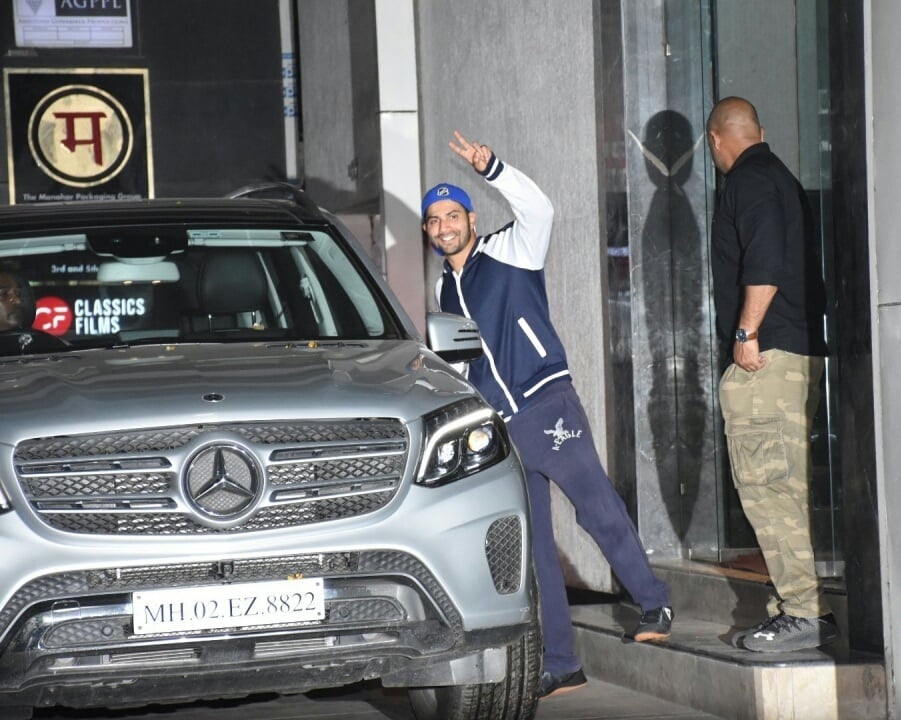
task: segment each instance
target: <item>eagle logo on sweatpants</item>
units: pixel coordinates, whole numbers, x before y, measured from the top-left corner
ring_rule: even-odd
[[[544,430],[544,434],[553,436],[554,442],[553,450],[558,451],[564,442],[570,439],[582,437],[582,429],[575,432],[563,428],[564,420],[561,416],[558,420],[554,428],[549,430]]]

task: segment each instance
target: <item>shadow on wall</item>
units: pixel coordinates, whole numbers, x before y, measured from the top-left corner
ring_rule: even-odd
[[[642,371],[650,374],[642,385],[650,388],[647,411],[652,438],[652,451],[671,523],[683,541],[691,521],[701,481],[708,405],[700,374],[707,361],[702,355],[709,346],[705,314],[704,280],[706,276],[700,228],[683,187],[691,177],[693,156],[704,136],[695,137],[690,122],[678,112],[664,110],[654,115],[646,125],[643,147],[648,175],[656,187],[648,212],[642,238],[643,295],[645,299],[645,317],[650,364]]]

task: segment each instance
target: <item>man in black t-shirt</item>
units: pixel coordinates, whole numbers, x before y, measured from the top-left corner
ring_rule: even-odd
[[[839,634],[815,571],[808,504],[810,467],[809,452],[810,427],[818,401],[826,347],[823,332],[825,291],[816,260],[816,234],[802,186],[767,145],[754,106],[742,98],[732,97],[721,100],[713,109],[707,123],[708,142],[716,167],[726,176],[713,219],[711,258],[718,334],[731,361],[720,380],[719,394],[734,482],[748,520],[753,527],[775,589],[766,619],[753,628],[736,632],[732,644],[755,652],[783,652],[820,646],[834,640]]]

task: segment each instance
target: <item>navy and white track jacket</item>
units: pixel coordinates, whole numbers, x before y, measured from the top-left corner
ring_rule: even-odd
[[[442,311],[464,315],[477,321],[482,336],[484,356],[470,363],[468,376],[489,403],[506,419],[524,408],[541,388],[556,380],[570,377],[564,348],[550,320],[545,283],[544,265],[550,239],[554,212],[551,202],[530,178],[493,156],[483,174],[488,183],[499,190],[511,207],[515,220],[495,232],[478,238],[461,272],[456,274],[446,261],[436,289],[437,301]]]

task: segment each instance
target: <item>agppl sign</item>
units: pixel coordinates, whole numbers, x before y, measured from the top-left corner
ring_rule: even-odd
[[[56,16],[125,16],[128,12],[128,5],[126,0],[56,0]]]
[[[15,43],[17,47],[64,48],[132,48],[132,20],[130,10],[130,0],[13,0],[13,17],[15,28]]]

